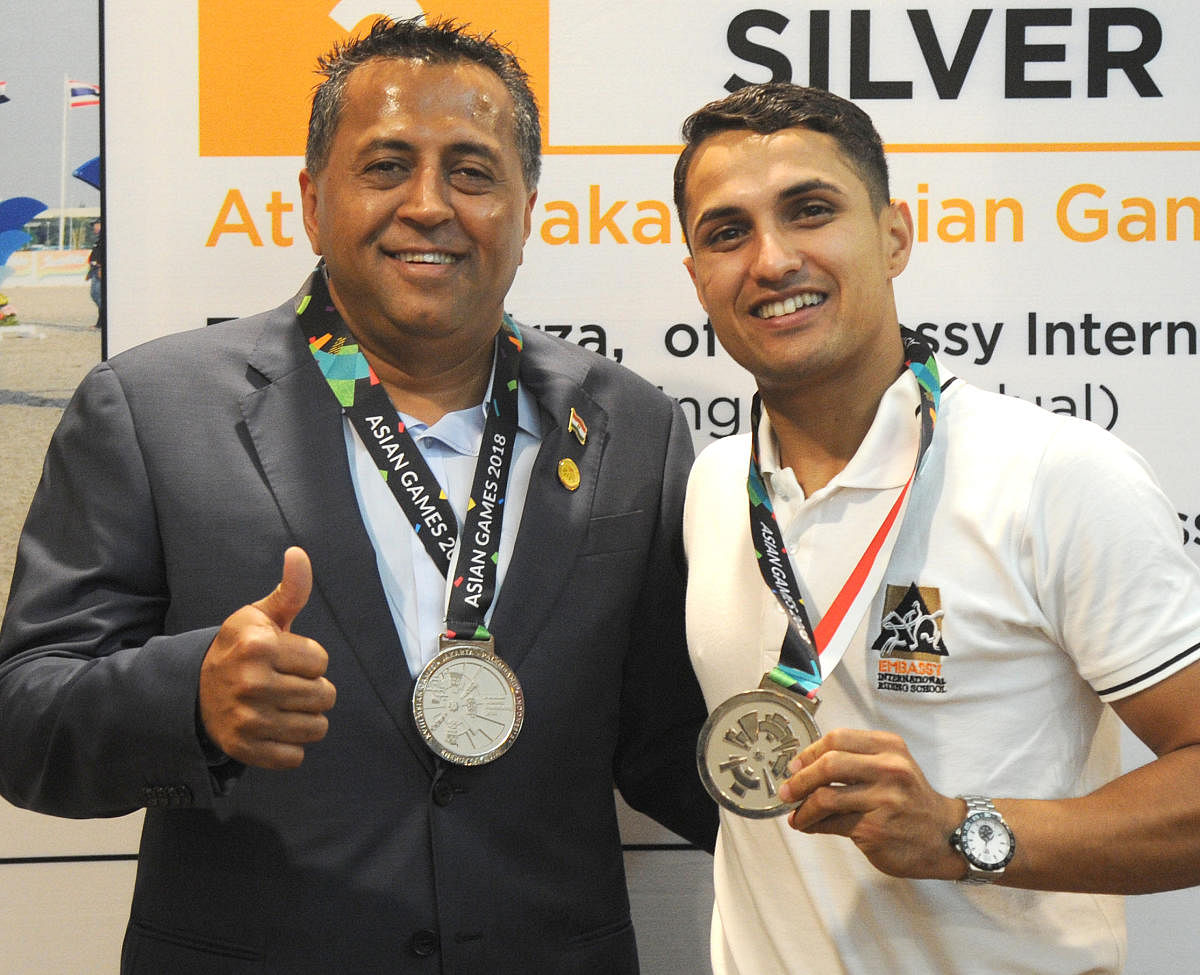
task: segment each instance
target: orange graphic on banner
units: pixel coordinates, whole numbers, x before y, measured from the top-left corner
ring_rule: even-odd
[[[450,17],[469,24],[475,33],[494,32],[496,39],[511,46],[528,73],[546,125],[549,66],[549,0],[429,0],[425,3],[372,0],[200,0],[198,21],[199,155],[204,156],[303,156],[312,92],[320,77],[313,71],[319,55],[366,27],[380,13],[398,17],[424,13],[430,17]]]

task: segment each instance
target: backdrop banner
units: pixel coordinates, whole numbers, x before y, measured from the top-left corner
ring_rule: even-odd
[[[825,0],[818,6],[780,0],[752,9],[738,2],[541,0],[462,0],[445,4],[322,0],[208,0],[167,4],[114,0],[105,4],[106,160],[110,354],[160,334],[265,309],[292,293],[315,260],[304,234],[298,185],[316,57],[379,14],[449,14],[496,33],[519,53],[531,73],[545,118],[545,165],[530,241],[508,305],[515,317],[626,363],[681,399],[698,443],[747,429],[750,383],[717,345],[680,262],[686,250],[671,204],[671,171],[685,114],[746,82],[785,79],[822,85],[858,101],[874,118],[890,150],[894,195],[909,202],[919,238],[911,264],[898,281],[901,320],[929,337],[950,367],[977,384],[1098,422],[1145,453],[1178,506],[1189,551],[1200,558],[1200,498],[1185,430],[1194,411],[1199,303],[1192,279],[1200,249],[1200,132],[1191,40],[1200,34],[1200,7],[1159,1],[1136,7],[1028,2],[1019,7],[973,8],[942,0],[909,10],[887,2]]]

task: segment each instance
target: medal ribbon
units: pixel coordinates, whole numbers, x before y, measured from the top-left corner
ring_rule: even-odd
[[[888,556],[898,533],[906,500],[932,440],[941,393],[939,372],[931,350],[914,332],[903,331],[906,365],[919,384],[921,428],[919,448],[913,471],[857,563],[815,630],[812,625],[760,470],[758,433],[763,405],[757,392],[753,399],[751,417],[751,452],[747,485],[752,536],[759,568],[766,584],[787,612],[788,625],[780,654],[780,663],[766,675],[777,685],[813,700],[822,681],[821,656],[827,652],[825,673],[831,672],[844,652],[877,587],[868,583],[885,569],[887,558],[879,559],[889,539]]]
[[[522,340],[514,322],[505,314],[497,340],[491,391],[480,450],[461,536],[455,514],[443,490],[350,331],[330,299],[324,273],[320,269],[312,275],[310,292],[301,300],[298,310],[313,356],[352,425],[434,563],[452,582],[447,608],[446,637],[467,640],[489,640],[484,618],[495,594],[505,496],[518,428],[518,373]]]

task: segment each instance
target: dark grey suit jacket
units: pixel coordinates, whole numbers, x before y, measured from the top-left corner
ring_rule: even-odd
[[[122,968],[138,973],[345,972],[629,973],[637,969],[612,790],[694,842],[712,848],[716,812],[695,777],[694,739],[705,712],[684,649],[679,523],[692,446],[679,408],[647,383],[600,357],[527,328],[520,377],[541,405],[544,439],[533,473],[515,554],[491,622],[498,650],[520,677],[528,708],[522,733],[508,754],[479,769],[449,766],[434,758],[417,734],[410,709],[412,684],[350,483],[340,412],[296,324],[294,300],[269,313],[155,341],[102,364],[83,381],[54,438],[19,550],[12,594],[0,636],[0,790],[17,805],[67,817],[109,816],[148,806]],[[283,550],[292,543],[306,548],[314,564],[315,592],[292,628],[324,644],[338,695],[326,740],[310,747],[299,770],[210,769],[198,738],[195,715],[199,666],[221,620],[277,584]],[[555,473],[559,459],[576,458],[583,478],[577,491],[566,490]],[[572,406],[589,424],[585,447],[565,427]]]

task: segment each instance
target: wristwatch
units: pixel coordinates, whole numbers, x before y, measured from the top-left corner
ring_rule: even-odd
[[[964,856],[970,872],[962,881],[968,883],[990,883],[1003,872],[1015,853],[1015,839],[1012,831],[990,799],[977,796],[962,796],[967,805],[967,814],[961,825],[951,834],[950,845]]]

